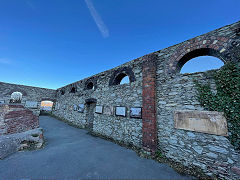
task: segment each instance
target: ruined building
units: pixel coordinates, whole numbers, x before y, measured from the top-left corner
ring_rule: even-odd
[[[12,93],[17,91],[22,93],[22,103],[27,105],[34,110],[35,114],[39,113],[39,105],[42,100],[50,100],[54,102],[54,107],[53,114],[81,127],[89,129],[95,133],[142,148],[147,151],[153,152],[159,149],[169,158],[186,166],[195,166],[202,169],[206,173],[220,174],[224,177],[237,179],[240,175],[240,154],[235,150],[226,137],[228,132],[226,121],[221,113],[210,113],[203,110],[196,98],[196,88],[193,81],[195,79],[201,82],[209,83],[214,87],[214,80],[211,73],[203,72],[188,74],[180,74],[180,70],[186,62],[193,58],[206,55],[217,57],[225,63],[230,61],[235,62],[240,62],[240,21],[226,26],[175,45],[141,57],[109,70],[100,73],[54,90],[4,83],[0,83],[0,98],[1,102],[8,103]],[[120,84],[121,80],[127,76],[129,77],[130,84]],[[203,125],[207,123],[211,126],[216,128],[210,128]],[[31,106],[36,101],[37,105]]]

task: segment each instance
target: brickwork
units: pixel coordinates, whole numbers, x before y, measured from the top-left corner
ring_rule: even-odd
[[[17,133],[24,132],[33,129],[38,128],[39,126],[38,116],[34,115],[32,111],[28,109],[24,108],[24,106],[20,105],[0,105],[0,135],[12,134]]]
[[[143,148],[149,151],[155,152],[155,151],[157,147],[157,133],[156,106],[156,101],[155,103],[156,97],[155,85],[156,77],[156,60],[157,56],[155,54],[151,54],[151,55],[144,56],[142,60],[143,61],[142,74],[143,78],[142,81],[142,97],[143,101],[142,108],[143,111],[142,116],[142,121],[143,125],[142,130],[143,136],[142,138]]]
[[[174,74],[180,72],[181,69],[184,64],[189,60],[198,56],[206,55],[213,56],[214,56],[220,59],[225,63],[229,61],[236,61],[238,57],[234,57],[230,54],[235,54],[235,52],[231,50],[238,44],[239,40],[238,36],[236,32],[240,27],[239,23],[237,23],[232,25],[224,27],[220,29],[189,40],[182,43],[178,44],[174,51],[171,55],[165,66],[165,70],[167,74]],[[226,28],[228,32],[226,34]]]

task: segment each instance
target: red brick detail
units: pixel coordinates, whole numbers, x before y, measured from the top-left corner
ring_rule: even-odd
[[[142,140],[142,144],[144,149],[151,152],[155,152],[155,151],[157,147],[157,129],[156,108],[156,92],[155,88],[156,80],[156,61],[157,57],[155,54],[151,54],[143,57],[142,76],[142,97],[143,101],[142,116],[142,134],[143,132]]]
[[[24,106],[23,105],[19,105],[9,104],[8,107],[11,108],[24,108]]]
[[[212,37],[206,36],[201,36],[203,37],[198,37],[194,38],[182,43],[170,57],[168,62],[166,64],[165,70],[166,74],[170,74],[174,73],[179,70],[177,65],[178,63],[183,57],[184,56],[189,53],[196,50],[201,49],[207,48],[208,49],[215,50],[219,54],[215,56],[221,59],[220,51],[224,48],[226,49],[228,44],[227,42],[231,39],[227,38],[229,37],[210,36]],[[208,54],[211,55],[213,54]]]
[[[39,127],[39,121],[38,116],[34,115],[32,111],[28,109],[26,109],[22,106],[18,105],[7,105],[0,108],[4,108],[4,112],[2,115],[4,122],[0,127],[0,129],[2,129],[5,131],[0,132],[0,135],[5,134],[10,134],[23,132],[29,130],[34,129]]]

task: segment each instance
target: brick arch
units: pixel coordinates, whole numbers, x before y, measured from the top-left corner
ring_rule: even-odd
[[[85,81],[84,90],[89,90],[90,88],[91,83],[92,85],[95,91],[96,90],[98,86],[97,83],[97,79],[98,81],[97,77],[93,77],[91,78],[90,78]]]
[[[207,56],[205,55],[217,57],[225,63],[230,60],[225,56],[228,48],[228,44],[232,40],[226,37],[212,37],[204,36],[202,37],[198,37],[182,43],[170,57],[169,61],[166,62],[165,69],[166,74],[174,74],[179,73],[184,64],[193,58],[200,56]]]
[[[73,83],[70,87],[69,93],[76,93],[77,91],[77,86],[74,84]]]
[[[111,76],[109,82],[109,86],[112,86],[120,84],[120,81],[126,76],[130,77],[129,78],[129,81],[132,82],[134,82],[136,79],[133,71],[131,67],[124,67],[120,68],[114,71]]]
[[[185,64],[186,63],[192,59],[196,57],[203,56],[211,56],[216,57],[222,61],[224,63],[226,63],[226,61],[222,56],[220,52],[214,49],[206,48],[199,48],[201,49],[196,49],[192,51],[191,51],[183,56],[182,58],[178,60],[176,66],[174,67],[176,67],[175,71],[178,72],[180,72],[182,68]]]

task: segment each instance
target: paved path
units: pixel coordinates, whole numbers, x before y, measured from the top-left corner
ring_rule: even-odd
[[[41,116],[40,119],[40,125],[44,130],[44,135],[47,141],[46,145],[43,149],[32,151],[18,152],[0,161],[0,179],[3,180],[19,179],[24,180],[34,179],[45,180],[57,180],[64,179],[68,180],[83,179],[131,179],[148,179],[146,180],[157,179],[170,180],[193,179],[190,177],[182,176],[177,173],[171,168],[165,164],[161,164],[151,160],[138,157],[134,151],[125,148],[108,141],[88,135],[86,130],[83,130],[72,127],[51,117]]]

